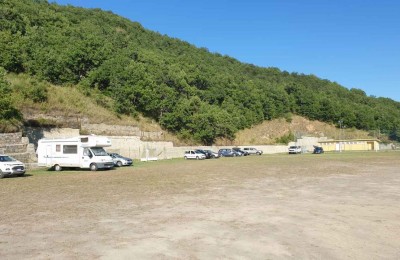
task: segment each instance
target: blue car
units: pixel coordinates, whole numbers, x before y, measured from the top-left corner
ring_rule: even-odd
[[[320,154],[324,153],[324,151],[322,147],[314,146],[314,149],[313,154]]]

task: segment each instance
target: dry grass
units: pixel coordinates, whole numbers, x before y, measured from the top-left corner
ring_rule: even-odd
[[[24,98],[23,91],[31,86],[32,79],[28,76],[22,75],[9,74],[7,79],[11,84],[15,92],[13,96],[14,102],[27,119],[38,117],[52,118],[69,118],[74,117],[80,119],[86,118],[92,123],[103,123],[113,125],[121,125],[138,126],[144,131],[161,131],[161,127],[152,120],[139,116],[135,118],[124,115],[118,115],[110,110],[114,101],[110,98],[103,95],[99,92],[93,91],[90,96],[85,96],[76,86],[65,86],[47,85],[48,93],[48,98],[47,102],[39,103],[34,103],[32,100]]]
[[[296,156],[284,155],[268,155],[198,161],[173,160],[150,163],[139,163],[132,167],[119,168],[114,170],[93,172],[88,171],[30,172],[26,178],[5,178],[1,180],[0,194],[4,199],[0,205],[0,259],[225,259],[398,259],[400,243],[397,232],[400,228],[398,202],[400,181],[397,174],[399,166],[398,152],[386,153],[337,153],[318,155],[305,154]]]
[[[276,143],[276,139],[291,132],[297,137],[305,136],[326,137],[334,139],[339,139],[339,129],[333,125],[318,121],[312,121],[300,116],[293,116],[291,122],[288,122],[283,118],[270,121],[266,121],[259,125],[238,132],[233,143],[235,145],[274,144]],[[371,138],[368,132],[354,129],[343,129],[342,138],[352,139],[357,138]]]

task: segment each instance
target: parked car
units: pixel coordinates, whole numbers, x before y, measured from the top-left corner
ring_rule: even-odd
[[[115,153],[109,153],[115,165],[119,167],[124,166],[129,166],[133,164],[133,160],[129,158],[119,155],[121,154]]]
[[[212,156],[210,157],[214,159],[220,158],[220,155],[216,152],[209,150],[203,150]]]
[[[324,153],[324,152],[323,148],[318,146],[314,146],[314,149],[313,154],[320,154]]]
[[[238,147],[235,147],[231,149],[236,152],[241,154],[241,156],[247,156],[250,154],[246,151],[245,151]]]
[[[218,151],[218,154],[222,157],[232,157],[241,156],[241,154],[237,152],[234,151],[234,150],[227,148],[223,148]]]
[[[200,149],[197,149],[194,151],[199,152],[204,154],[206,159],[211,159],[213,155],[211,152],[211,151],[204,150]]]
[[[290,146],[288,150],[289,152],[289,154],[298,154],[302,152],[301,146]]]
[[[263,151],[252,147],[247,147],[243,148],[243,152],[244,151],[248,152],[249,155],[255,154],[256,155],[262,155],[263,153]]]
[[[21,162],[7,155],[1,154],[0,155],[0,179],[6,176],[16,175],[17,176],[24,176],[25,172],[25,165]]]
[[[205,154],[202,153],[198,151],[192,150],[188,150],[190,151],[185,151],[184,158],[185,159],[194,159],[201,160],[206,158]]]

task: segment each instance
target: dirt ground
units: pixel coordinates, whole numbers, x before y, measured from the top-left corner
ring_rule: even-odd
[[[87,171],[35,172],[25,178],[7,178],[0,180],[0,259],[342,259],[400,259],[400,152],[372,153],[305,155],[271,155],[199,161],[173,160],[139,164],[133,167],[120,168],[115,170],[94,172]]]

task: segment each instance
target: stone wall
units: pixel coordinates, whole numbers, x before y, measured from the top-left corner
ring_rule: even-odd
[[[15,133],[0,133],[0,146],[3,145],[7,145],[11,144],[20,143],[21,141],[22,136],[22,132],[19,132]]]
[[[11,156],[18,160],[19,160],[25,163],[29,163],[36,162],[36,156],[35,151],[33,145],[29,143],[28,137],[22,137],[22,132],[18,132],[16,133],[0,133],[0,154],[6,154]]]

